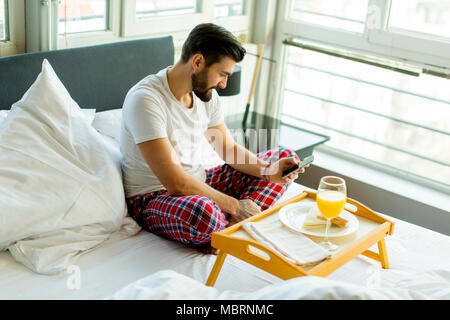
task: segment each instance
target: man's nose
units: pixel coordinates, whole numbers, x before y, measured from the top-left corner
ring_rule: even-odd
[[[219,86],[222,90],[223,89],[226,87],[227,83],[227,81],[228,77],[226,77],[221,81],[219,82]]]

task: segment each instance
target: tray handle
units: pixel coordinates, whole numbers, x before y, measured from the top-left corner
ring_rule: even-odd
[[[378,214],[374,211],[365,205],[353,199],[349,198],[347,198],[347,203],[349,203],[357,208],[356,212],[350,211],[351,212],[356,215],[367,218],[381,224],[388,222],[390,225],[388,233],[390,235],[392,235],[394,231],[394,223]]]
[[[302,275],[307,275],[307,272],[284,258],[264,245],[251,239],[246,239],[238,238],[218,233],[212,233],[212,246],[221,248],[220,250],[226,254],[230,254],[255,266],[261,269],[271,273],[285,280]],[[262,252],[262,254],[252,251],[251,246]]]

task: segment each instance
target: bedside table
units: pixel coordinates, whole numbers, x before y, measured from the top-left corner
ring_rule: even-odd
[[[330,140],[330,137],[292,126],[284,123],[277,119],[253,112],[249,114],[250,123],[247,129],[246,135],[256,134],[257,141],[255,147],[249,149],[253,152],[259,152],[268,150],[279,146],[289,148],[295,150],[297,154],[302,159],[312,154],[315,147]],[[225,118],[225,122],[235,140],[245,146],[245,142],[242,127],[243,114],[236,114]],[[265,129],[266,136],[266,141],[261,141],[258,130]],[[260,146],[266,146],[266,148],[262,147]]]

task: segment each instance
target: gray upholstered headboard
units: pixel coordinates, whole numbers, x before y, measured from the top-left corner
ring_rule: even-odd
[[[0,58],[0,109],[10,109],[12,104],[19,100],[34,81],[40,72],[43,59],[48,59],[58,76],[64,84],[74,100],[83,108],[96,108],[97,112],[117,108],[121,108],[127,92],[133,85],[146,76],[157,72],[165,67],[174,63],[174,47],[172,37],[163,37],[140,40],[136,40],[78,48],[24,54]]]

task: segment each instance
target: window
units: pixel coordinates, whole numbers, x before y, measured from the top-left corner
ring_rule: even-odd
[[[0,41],[3,41],[8,40],[8,29],[7,31],[8,23],[7,14],[8,10],[7,9],[7,0],[0,0]]]
[[[196,4],[196,0],[155,0],[151,1],[145,0],[136,0],[136,16],[141,19],[144,18],[158,16],[166,16],[179,15],[191,13],[195,13],[197,11]]]
[[[402,1],[398,0],[338,1],[324,1],[292,0],[279,3],[276,39],[279,44],[280,64],[275,80],[281,90],[274,90],[274,99],[279,102],[278,110],[267,110],[273,115],[294,126],[327,135],[332,138],[321,149],[378,168],[384,168],[389,172],[441,190],[450,190],[450,68],[449,3],[444,1],[422,0]]]
[[[450,180],[450,93],[446,88],[450,85],[449,80],[428,75],[413,76],[316,52],[290,47],[288,51],[282,120],[296,126],[331,136],[328,147],[378,162],[405,172],[413,173],[431,180],[447,184]]]
[[[67,34],[94,31],[103,31],[108,29],[108,13],[109,1],[105,0],[62,0],[58,8],[58,34]]]
[[[369,0],[369,6],[368,17],[366,27],[366,34],[368,43],[379,45],[385,48],[385,53],[389,52],[392,56],[396,55],[403,58],[413,61],[414,60],[432,66],[436,66],[450,68],[449,58],[450,54],[450,37],[448,30],[450,24],[447,19],[450,14],[449,2],[436,0],[413,0],[409,1],[391,0]]]
[[[358,32],[363,32],[367,8],[368,0],[337,0],[333,1],[321,0],[296,0],[292,2],[292,7],[290,11],[290,18],[294,20],[298,20],[329,27],[342,28],[349,31]]]
[[[128,37],[162,35],[170,34],[174,36],[175,42],[182,41],[195,26],[201,23],[211,22],[219,24],[226,28],[232,32],[248,32],[250,24],[248,12],[253,0],[128,0],[122,2],[122,28],[121,36]]]
[[[429,34],[450,38],[450,1],[435,1],[415,0],[403,1],[395,0],[391,2],[391,7],[389,23],[389,28]]]
[[[20,54],[25,52],[25,18],[25,1],[0,0],[0,56],[7,56],[15,54]]]
[[[214,13],[214,17],[226,17],[243,15],[245,10],[245,5],[244,0],[216,0],[215,4]]]

